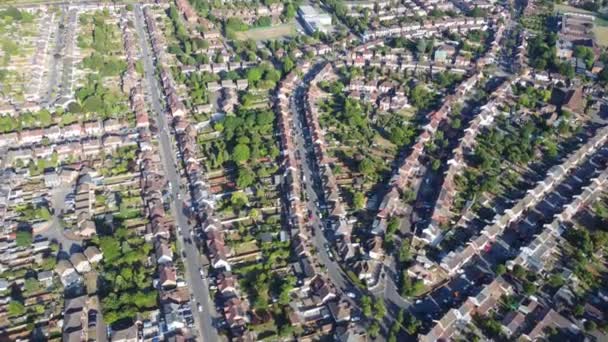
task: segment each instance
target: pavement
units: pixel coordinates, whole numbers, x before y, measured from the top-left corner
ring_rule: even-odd
[[[145,80],[152,107],[157,116],[157,123],[159,130],[160,153],[163,163],[166,177],[171,187],[170,191],[173,199],[171,205],[178,229],[177,234],[178,244],[184,263],[186,280],[189,285],[193,300],[193,312],[198,312],[197,307],[199,303],[203,310],[198,315],[194,315],[198,334],[202,341],[219,341],[219,336],[213,324],[216,314],[213,303],[210,299],[209,286],[207,279],[200,276],[199,271],[203,266],[199,251],[190,237],[194,235],[194,229],[188,224],[188,220],[182,209],[183,205],[182,199],[186,198],[186,190],[180,187],[180,179],[174,158],[175,150],[169,136],[169,128],[164,108],[162,104],[158,81],[155,77],[155,69],[147,35],[144,29],[144,19],[141,5],[137,4],[133,7],[135,11],[135,26],[139,37],[143,55]],[[189,237],[186,241],[184,237]]]

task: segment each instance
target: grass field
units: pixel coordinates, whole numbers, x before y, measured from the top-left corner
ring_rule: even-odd
[[[578,8],[566,5],[561,4],[557,4],[553,7],[557,13],[571,12],[584,14],[591,15],[595,16],[595,21],[594,21],[596,26],[608,26],[608,20],[605,19],[601,17],[599,13],[595,12],[593,12]]]
[[[608,27],[606,26],[598,26],[594,27],[594,33],[598,44],[605,47],[608,46]]]
[[[285,23],[287,24],[276,25],[276,26],[256,28],[241,32],[236,32],[236,39],[243,40],[252,39],[257,41],[262,40],[278,39],[295,35],[296,31],[294,23]]]
[[[589,11],[583,9],[577,8],[571,6],[559,4],[559,5],[555,4],[555,12],[561,13],[568,12],[572,12],[586,14],[595,16],[595,25],[593,30],[596,38],[597,43],[602,46],[608,46],[608,20],[601,17],[598,13]]]

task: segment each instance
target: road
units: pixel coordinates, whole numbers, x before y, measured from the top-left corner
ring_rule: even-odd
[[[64,47],[66,38],[67,11],[68,11],[67,7],[63,6],[60,9],[61,14],[57,23],[58,27],[56,31],[54,32],[55,36],[54,50],[51,56],[51,60],[48,62],[50,70],[48,72],[48,83],[45,92],[42,96],[41,102],[50,106],[54,99],[52,97],[54,91],[57,85],[58,77],[58,67],[61,61],[61,53]]]
[[[340,292],[352,292],[359,298],[368,292],[355,286],[344,272],[337,260],[329,257],[326,246],[333,246],[334,237],[331,229],[323,230],[324,223],[322,219],[327,217],[327,210],[321,209],[326,202],[324,196],[321,176],[315,158],[310,137],[310,132],[306,122],[304,102],[306,98],[307,86],[311,78],[316,74],[315,70],[319,70],[322,65],[318,65],[309,73],[295,90],[290,100],[291,111],[295,114],[294,127],[295,134],[294,139],[296,148],[300,156],[300,169],[307,181],[302,182],[306,196],[306,207],[312,215],[307,222],[314,227],[314,237],[312,241],[317,251],[320,263],[325,267],[325,273]],[[383,300],[388,311],[382,325],[387,331],[400,308],[406,308],[411,304],[399,295],[394,283],[386,278],[371,292],[374,296]],[[344,296],[342,297],[350,301],[354,308],[359,308],[359,302]]]
[[[315,231],[313,242],[321,262],[325,267],[329,278],[336,287],[342,290],[350,290],[349,282],[345,278],[343,271],[335,260],[330,259],[325,247],[327,241],[322,230],[323,224],[317,202],[322,204],[325,202],[323,197],[317,195],[323,191],[317,192],[321,185],[320,175],[317,169],[316,163],[312,161],[313,153],[311,146],[308,142],[304,140],[304,129],[306,126],[303,109],[301,101],[305,98],[306,88],[302,83],[295,89],[294,96],[291,97],[290,102],[292,113],[297,113],[294,128],[296,132],[295,139],[296,148],[300,156],[300,165],[302,173],[308,181],[302,182],[306,196],[306,205],[308,212],[312,213],[312,219],[307,220],[309,224],[314,227]],[[315,169],[313,173],[313,166]]]
[[[161,100],[158,81],[155,77],[155,69],[152,56],[150,52],[149,39],[144,28],[144,19],[141,5],[134,5],[135,13],[135,26],[139,37],[143,55],[145,79],[154,112],[157,114],[157,125],[159,130],[160,154],[166,174],[165,175],[171,187],[171,193],[173,200],[171,205],[178,229],[177,237],[183,258],[186,272],[186,278],[195,303],[193,303],[193,312],[197,311],[197,302],[202,306],[203,312],[199,315],[194,315],[198,332],[203,341],[218,341],[219,337],[213,325],[213,320],[216,315],[210,298],[208,281],[199,275],[199,271],[202,267],[199,251],[189,238],[187,243],[183,237],[190,237],[193,232],[182,209],[182,199],[187,197],[185,191],[180,186],[180,178],[176,166],[172,142],[168,137],[169,128]]]

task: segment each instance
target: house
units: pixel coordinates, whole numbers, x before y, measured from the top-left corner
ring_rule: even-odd
[[[375,284],[378,276],[381,270],[382,264],[376,260],[373,259],[369,260],[361,260],[356,262],[354,266],[355,273],[357,274],[360,280],[365,281],[368,286]]]
[[[584,96],[582,87],[578,87],[574,89],[569,91],[566,95],[564,105],[563,103],[562,108],[576,114],[580,114],[584,113],[586,102]]]
[[[238,79],[240,80],[236,80],[236,86],[237,90],[246,90],[248,87],[248,80],[246,79]]]
[[[79,277],[75,269],[69,261],[65,260],[59,260],[56,265],[54,271],[58,274],[64,286],[68,286],[78,281]]]
[[[167,243],[163,240],[158,240],[156,243],[156,247],[155,249],[157,261],[158,264],[162,264],[171,263],[173,262],[173,253],[171,249]]]
[[[61,184],[61,180],[59,176],[55,171],[50,171],[52,172],[45,172],[43,176],[45,185],[48,188],[53,188],[58,186]]]
[[[12,132],[14,133],[9,133],[1,134],[0,137],[0,146],[8,146],[16,144],[19,141],[17,133]]]
[[[52,285],[53,279],[53,273],[50,271],[45,271],[37,273],[37,277],[38,281],[45,286],[48,287],[51,285]]]
[[[232,295],[236,294],[236,287],[237,283],[233,275],[229,272],[223,272],[218,275],[216,284],[217,288],[222,294],[227,295],[231,294]]]
[[[208,91],[213,92],[220,90],[222,88],[218,82],[212,81],[214,82],[209,82],[207,83],[207,87]]]
[[[249,321],[249,319],[246,313],[246,307],[244,303],[237,297],[233,297],[226,301],[224,307],[224,313],[228,326],[233,329],[236,327],[243,326]]]
[[[525,315],[518,311],[511,311],[506,315],[501,322],[503,332],[508,336],[506,337],[514,336],[524,323],[525,321]]]
[[[103,257],[103,253],[95,246],[89,246],[84,250],[84,254],[89,262],[93,264],[101,261]]]
[[[30,144],[40,142],[44,135],[44,130],[40,129],[31,129],[29,130],[25,130],[20,133],[20,143],[23,144]]]
[[[80,137],[82,133],[82,127],[79,123],[75,123],[70,125],[62,127],[62,134],[65,139]]]
[[[83,328],[87,325],[88,316],[86,311],[87,301],[87,296],[81,296],[76,298],[66,299],[63,312],[63,322],[62,341],[77,342],[86,340],[86,332]]]
[[[346,322],[350,321],[351,317],[351,306],[349,302],[344,300],[339,301],[332,301],[327,304],[329,310],[335,322],[339,323]]]
[[[121,129],[125,127],[125,125],[121,124],[118,120],[114,119],[108,119],[103,122],[104,130],[105,134],[112,133],[116,133],[120,131]]]
[[[121,330],[111,330],[111,342],[138,342],[139,340],[138,336],[139,330],[137,325],[135,324]]]
[[[368,253],[370,257],[371,258],[377,260],[382,260],[384,257],[383,240],[381,236],[375,236],[369,240],[368,243],[368,248],[369,252]]]
[[[333,290],[331,284],[324,279],[320,275],[316,275],[311,281],[309,287],[310,287],[310,291],[313,296],[313,300],[314,300],[318,303],[322,303],[324,304],[333,299],[337,297]]]
[[[61,130],[58,126],[54,125],[55,126],[48,127],[45,131],[44,135],[51,141],[56,141],[60,138],[61,134]]]
[[[532,329],[523,333],[521,337],[522,340],[537,341],[541,340],[546,337],[547,328],[552,327],[559,329],[565,338],[573,338],[570,340],[578,340],[576,338],[581,332],[576,324],[552,309],[541,307],[537,307],[535,311],[531,315],[534,322]]]
[[[171,264],[161,264],[159,267],[159,283],[162,288],[166,290],[167,289],[175,288],[177,285],[177,275],[175,267]]]
[[[91,271],[91,266],[85,255],[82,253],[75,253],[70,256],[70,261],[76,270],[80,273],[85,273]]]
[[[86,238],[90,238],[94,235],[96,234],[96,229],[95,224],[92,220],[88,219],[85,220],[81,221],[80,220],[77,224],[76,228],[74,229],[74,233],[82,237]]]
[[[447,61],[448,55],[447,51],[440,49],[436,49],[438,50],[435,50],[433,57],[434,62],[439,63],[444,63]]]
[[[97,136],[102,134],[103,130],[102,123],[99,121],[91,121],[89,122],[85,122],[83,126],[84,133],[87,135],[93,136]]]

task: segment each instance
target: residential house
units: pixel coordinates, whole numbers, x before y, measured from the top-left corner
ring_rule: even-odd
[[[91,271],[91,266],[85,255],[82,253],[75,253],[70,256],[70,261],[76,270],[80,273],[85,273]]]
[[[97,263],[101,261],[103,257],[103,253],[95,246],[89,246],[84,250],[84,254],[89,262],[93,264]]]

